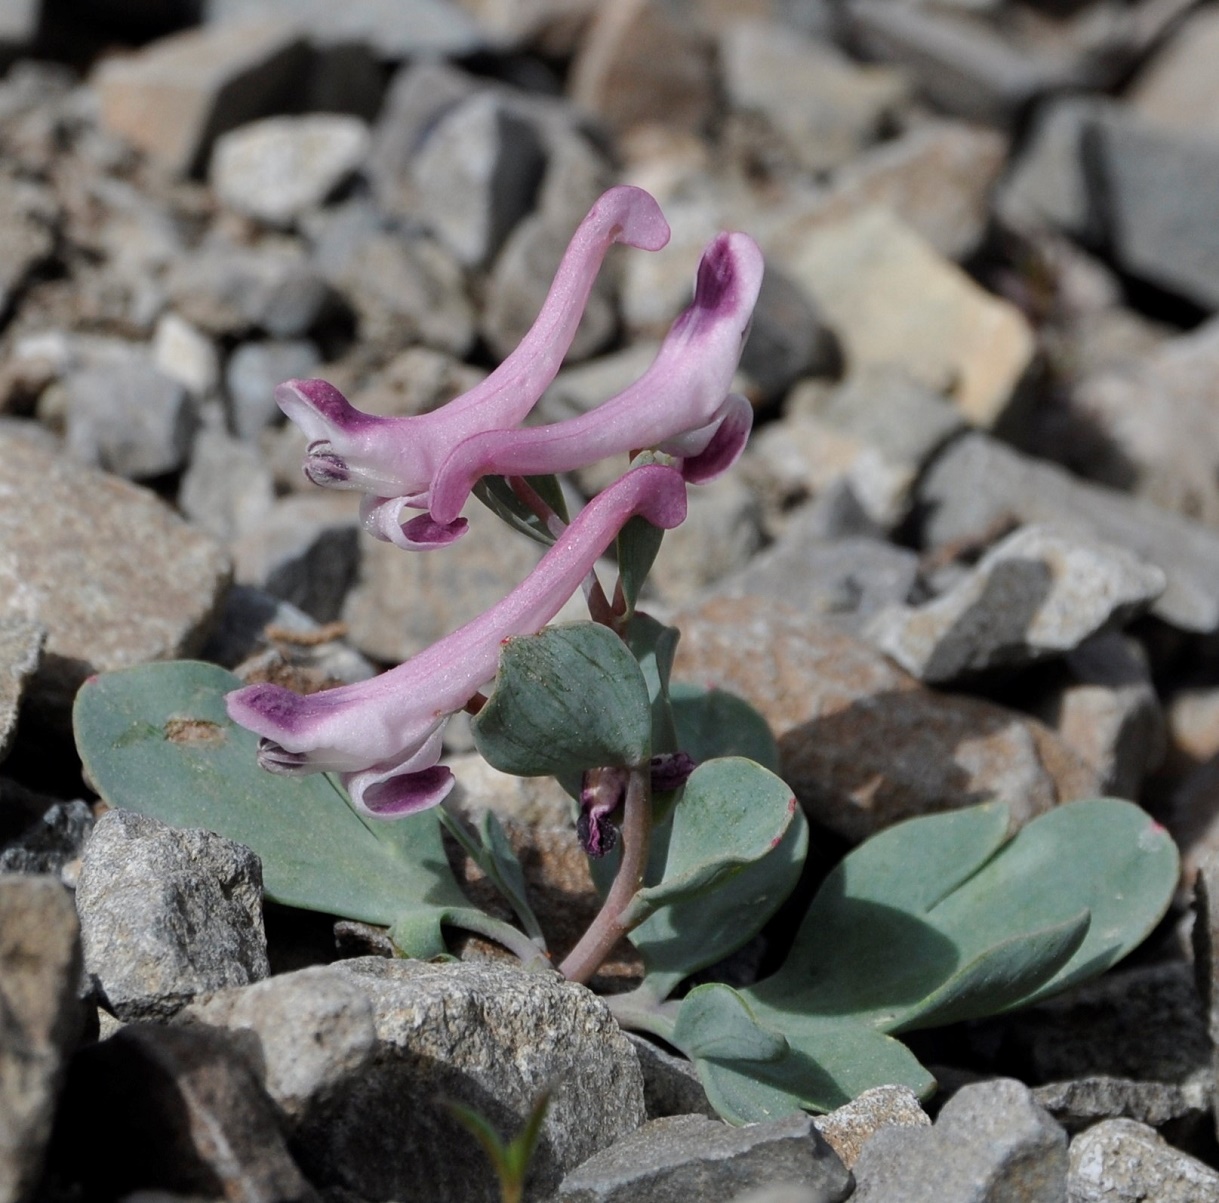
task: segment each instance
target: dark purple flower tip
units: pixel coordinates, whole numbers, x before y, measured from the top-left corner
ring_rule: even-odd
[[[466,518],[458,518],[451,522],[444,524],[436,522],[429,514],[425,513],[401,524],[403,540],[393,539],[397,545],[414,550],[427,550],[447,546],[455,542],[467,532],[469,523]]]
[[[360,432],[384,420],[356,409],[339,390],[326,381],[318,379],[293,379],[276,386],[274,394],[277,403],[286,415],[308,432],[316,423],[315,418],[337,430],[352,433]]]
[[[362,791],[362,806],[372,817],[386,819],[399,819],[433,807],[441,802],[454,786],[455,779],[451,770],[445,766],[435,765],[416,772],[391,777],[386,780],[365,785]]]
[[[742,454],[752,429],[753,411],[749,401],[739,394],[731,394],[724,405],[725,413],[709,443],[701,453],[683,459],[681,474],[688,483],[701,484],[713,479],[729,469]]]
[[[599,858],[610,852],[617,842],[617,831],[611,820],[613,813],[620,809],[624,801],[629,777],[629,770],[622,767],[603,767],[587,770],[583,775],[580,800],[581,810],[577,822],[577,836],[584,851],[590,857]]]
[[[670,792],[684,785],[697,766],[697,761],[688,753],[684,751],[653,756],[649,764],[652,793]]]
[[[261,737],[257,749],[257,763],[265,770],[283,775],[304,775],[312,770],[308,764],[308,754],[297,752],[290,752],[270,738]]]

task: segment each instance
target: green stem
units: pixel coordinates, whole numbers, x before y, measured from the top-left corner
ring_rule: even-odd
[[[621,828],[622,858],[618,873],[596,918],[559,967],[559,972],[569,980],[586,983],[603,963],[615,945],[632,927],[622,921],[629,904],[644,884],[651,831],[650,771],[648,765],[631,767],[627,783]]]
[[[616,1021],[623,1028],[651,1033],[671,1043],[680,1002],[665,1002],[650,989],[646,980],[643,985],[632,991],[617,995],[605,996],[604,999]]]
[[[470,907],[449,912],[444,919],[444,923],[475,933],[500,944],[518,957],[526,969],[552,971],[554,967],[547,953],[521,931],[509,924]]]

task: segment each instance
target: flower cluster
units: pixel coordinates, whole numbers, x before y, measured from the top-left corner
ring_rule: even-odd
[[[361,413],[324,380],[289,381],[275,393],[282,409],[309,437],[304,472],[322,487],[361,491],[364,527],[372,534],[408,550],[435,550],[462,536],[468,523],[459,514],[479,478],[533,476],[577,469],[609,455],[656,448],[670,460],[635,467],[590,502],[570,524],[555,530],[556,542],[526,579],[491,609],[403,664],[372,680],[304,696],[264,683],[228,694],[229,716],[261,736],[259,759],[264,768],[282,773],[339,772],[358,810],[379,817],[399,817],[439,803],[452,786],[452,773],[439,764],[445,722],[496,677],[500,644],[509,636],[536,633],[558,613],[629,519],[638,516],[665,530],[685,519],[685,484],[710,480],[732,464],[743,448],[753,422],[750,405],[730,390],[761,283],[763,258],[755,242],[743,233],[723,233],[710,243],[699,264],[693,303],[674,323],[651,366],[637,382],[587,415],[547,426],[520,426],[562,365],[606,251],[616,242],[651,251],[665,246],[670,231],[653,198],[636,187],[612,188],[597,201],[572,238],[537,320],[516,350],[482,383],[430,414],[388,419]],[[422,511],[404,521],[403,509]]]

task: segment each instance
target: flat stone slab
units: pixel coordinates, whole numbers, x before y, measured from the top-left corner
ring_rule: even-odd
[[[228,558],[216,541],[186,524],[149,491],[83,465],[55,451],[49,441],[24,432],[17,424],[2,424],[0,432],[0,578],[0,621],[17,618],[39,622],[47,631],[44,655],[28,689],[40,707],[66,712],[78,687],[89,674],[152,660],[188,656],[198,649],[229,580]]]

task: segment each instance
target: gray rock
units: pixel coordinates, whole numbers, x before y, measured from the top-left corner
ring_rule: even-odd
[[[460,265],[441,244],[420,234],[398,233],[383,227],[376,215],[358,203],[343,207],[327,221],[317,238],[316,262],[333,286],[346,298],[358,317],[360,339],[388,355],[420,342],[461,357],[471,349],[476,337],[476,321]]]
[[[1142,1203],[1147,1199],[1158,1203],[1190,1203],[1219,1196],[1219,1173],[1204,1163],[1171,1146],[1149,1127],[1128,1119],[1111,1119],[1098,1124],[1075,1138],[1071,1145],[1068,1203]]]
[[[1195,915],[1192,939],[1195,958],[1196,980],[1210,1044],[1209,1070],[1212,1093],[1219,1078],[1219,857],[1211,850],[1196,860],[1196,874],[1193,884]],[[1219,1120],[1215,1128],[1219,1132]]]
[[[1018,1199],[1025,1203],[1064,1203],[1068,1162],[1067,1135],[1033,1099],[1027,1087],[1012,1079],[998,1079],[962,1087],[943,1107],[932,1129],[890,1127],[880,1130],[866,1143],[855,1164],[856,1190],[852,1198],[859,1203],[888,1203],[899,1198],[905,1203],[991,1203]]]
[[[1219,629],[1219,534],[1153,505],[1074,478],[1056,465],[1037,461],[980,434],[969,434],[950,445],[932,464],[918,486],[916,498],[926,517],[922,530],[924,546],[938,547],[963,541],[988,541],[1003,522],[1067,524],[1082,536],[1118,545],[1165,572],[1168,585],[1152,607],[1153,614],[1186,631],[1209,632]]]
[[[760,709],[778,740],[784,777],[811,817],[855,842],[901,818],[975,804],[980,796],[1004,799],[1017,826],[1069,798],[1094,796],[1096,775],[1049,730],[1033,720],[981,699],[943,694],[922,687],[874,648],[782,602],[746,597],[738,599],[714,598],[676,617],[681,633],[673,677],[730,689]]]
[[[1216,131],[1216,114],[1219,109],[1219,90],[1212,67],[1214,55],[1219,48],[1219,24],[1213,12],[1205,8],[1188,12],[1143,66],[1124,99],[1135,112],[1161,126],[1200,133]]]
[[[864,1147],[875,1133],[889,1127],[912,1128],[928,1128],[932,1123],[912,1090],[904,1086],[879,1086],[865,1091],[851,1102],[827,1114],[813,1117],[813,1125],[839,1156],[847,1169],[852,1170]]]
[[[55,248],[54,199],[37,186],[5,175],[0,177],[0,313],[6,314],[34,269],[51,258]]]
[[[254,18],[273,17],[290,22],[316,46],[359,44],[368,48],[381,60],[396,61],[415,57],[432,58],[463,57],[488,48],[488,39],[479,24],[461,6],[441,0],[361,0],[360,4],[336,5],[326,0],[206,0],[208,23],[244,22]]]
[[[152,366],[163,375],[181,384],[197,400],[214,393],[219,381],[219,354],[212,340],[176,314],[166,312],[158,319],[150,349]]]
[[[417,201],[417,216],[429,226],[462,264],[472,267],[484,264],[494,256],[511,230],[533,205],[544,167],[544,152],[535,127],[508,108],[498,97],[485,91],[460,103],[430,130],[412,158],[410,172]]]
[[[538,419],[544,422],[558,422],[588,412],[638,379],[653,362],[660,344],[646,341],[635,341],[623,349],[562,370],[543,395],[534,411]]]
[[[740,368],[758,387],[766,398],[781,398],[798,379],[806,376],[827,376],[836,374],[841,364],[841,355],[836,338],[809,297],[779,267],[768,264],[741,358]]]
[[[730,1200],[742,1191],[778,1183],[793,1183],[811,1189],[819,1203],[837,1203],[851,1195],[851,1176],[805,1114],[736,1128],[703,1116],[685,1115],[654,1120],[589,1160],[564,1179],[556,1197],[560,1203],[678,1203],[697,1198],[712,1203]]]
[[[311,330],[334,297],[331,289],[298,240],[286,237],[262,239],[256,246],[243,246],[219,237],[205,241],[194,253],[174,259],[164,278],[167,295],[175,310],[192,323],[211,334],[224,337],[262,331],[276,338],[295,339]]]
[[[31,701],[63,717],[79,685],[91,673],[156,659],[189,656],[198,649],[229,578],[227,558],[212,539],[180,520],[153,494],[60,455],[15,426],[0,426],[0,487],[8,497],[24,501],[0,509],[0,613],[31,618],[45,626],[48,633],[43,659],[26,692]],[[88,506],[88,522],[81,522],[82,503]]]
[[[76,917],[70,895],[55,878],[17,874],[0,876],[0,1008],[4,1016],[0,1031],[0,1201],[14,1203],[29,1198],[39,1179],[64,1067],[82,1028],[84,1016],[77,995],[81,958]]]
[[[373,1061],[345,1079],[328,1105],[314,1108],[296,1131],[295,1146],[304,1169],[314,1180],[342,1187],[366,1198],[403,1198],[460,1203],[499,1198],[489,1165],[479,1156],[453,1156],[454,1148],[469,1148],[456,1123],[435,1103],[438,1095],[476,1108],[503,1133],[517,1130],[541,1089],[554,1089],[533,1164],[531,1189],[543,1198],[566,1173],[644,1122],[643,1086],[635,1053],[601,1002],[581,986],[491,963],[438,965],[373,957],[339,963],[331,968],[362,991],[372,1004],[377,1046]]]
[[[1101,1076],[1182,1084],[1209,1064],[1211,1055],[1205,1013],[1194,979],[1193,967],[1183,962],[1170,962],[1112,972],[1071,992],[1001,1020],[991,1021],[1003,1028],[1012,1054],[1027,1071],[1028,1081],[1040,1083]]]
[[[198,418],[186,388],[156,369],[151,362],[133,355],[127,362],[84,366],[67,377],[66,449],[80,461],[131,479],[148,479],[177,470],[185,461]]]
[[[356,116],[319,113],[296,117],[271,117],[239,127],[218,138],[210,165],[210,181],[219,200],[233,210],[271,226],[288,227],[303,213],[324,203],[363,165],[370,147],[369,127]]]
[[[484,369],[464,363],[450,354],[423,346],[414,346],[396,355],[383,369],[364,381],[352,395],[352,403],[363,412],[385,416],[409,416],[433,411],[481,383],[487,374]]]
[[[87,846],[76,896],[86,968],[106,1008],[123,1020],[167,1018],[200,993],[263,979],[269,971],[262,917],[261,863],[249,849],[206,831],[173,829],[153,818],[114,809],[101,817]]]
[[[689,492],[686,522],[666,535],[663,551],[649,576],[649,583],[656,588],[665,602],[674,605],[685,604],[726,576],[746,571],[762,542],[760,505],[754,493],[731,474]]]
[[[6,755],[16,735],[21,700],[27,681],[37,669],[46,637],[46,630],[37,623],[28,619],[14,616],[0,619],[0,760]]]
[[[213,140],[228,129],[287,107],[308,62],[308,48],[289,22],[271,20],[222,26],[204,26],[156,41],[133,54],[106,58],[91,79],[99,98],[103,126],[119,134],[171,170],[183,174],[202,171]]]
[[[908,84],[904,74],[891,68],[859,65],[828,42],[815,41],[778,22],[743,20],[731,23],[719,39],[720,71],[728,105],[736,111],[760,113],[785,142],[789,154],[803,169],[817,173],[842,165],[876,140],[908,100]]]
[[[275,1110],[231,1033],[200,1027],[133,1023],[77,1054],[57,1122],[57,1154],[70,1159],[87,1196],[102,1198],[151,1198],[212,1197],[280,1203],[317,1203],[318,1196],[303,1178],[286,1147]]]
[[[1066,681],[1033,710],[1098,771],[1104,794],[1137,800],[1144,779],[1162,763],[1167,745],[1166,722],[1144,653],[1139,644],[1113,631],[1092,638],[1065,657]]]
[[[372,1005],[365,991],[347,974],[331,967],[315,966],[237,988],[220,991],[179,1011],[176,1022],[225,1029],[243,1036],[242,1047],[257,1070],[267,1092],[280,1109],[290,1132],[309,1124],[311,1117],[324,1108],[370,1065],[378,1046]]]
[[[321,359],[315,344],[304,340],[282,342],[247,342],[238,347],[231,356],[226,367],[225,380],[231,405],[231,419],[234,432],[242,439],[255,440],[264,428],[280,420],[281,413],[274,399],[274,387],[289,379],[313,378],[320,366]]]
[[[0,845],[0,872],[56,875],[69,886],[74,886],[78,875],[79,859],[94,826],[94,817],[91,809],[83,800],[53,802],[14,838]]]
[[[1067,56],[1039,54],[981,22],[961,14],[917,6],[892,6],[877,0],[855,0],[847,7],[850,29],[868,56],[901,65],[912,75],[920,91],[940,109],[965,118],[1000,124],[1009,122],[1037,94],[1082,80]]]
[[[178,503],[184,515],[198,527],[224,542],[231,542],[247,532],[257,528],[267,519],[275,505],[275,490],[272,475],[256,445],[228,435],[218,422],[210,422],[198,433],[192,445],[190,463],[179,486]]]
[[[1219,144],[1211,137],[1167,129],[1119,111],[1096,123],[1094,136],[1098,177],[1108,221],[1108,233],[1115,262],[1127,272],[1189,299],[1210,311],[1219,307],[1219,238],[1215,235],[1219,206]]]
[[[694,1065],[686,1058],[673,1055],[639,1034],[628,1032],[627,1036],[635,1048],[643,1076],[646,1113],[649,1120],[675,1116],[701,1115],[711,1119],[718,1119],[718,1114],[708,1099]]]
[[[1189,1079],[1183,1084],[1130,1080],[1099,1075],[1040,1086],[1033,1090],[1033,1097],[1070,1133],[1080,1132],[1105,1119],[1126,1118],[1157,1128],[1186,1121],[1210,1120],[1210,1090],[1207,1083],[1199,1077]]]
[[[479,505],[466,508],[471,528],[461,540],[441,553],[406,554],[392,545],[361,535],[360,577],[346,600],[342,616],[349,628],[349,638],[357,648],[375,660],[399,663],[497,603],[531,571],[541,557],[541,546],[521,537],[506,538],[502,523]]]
[[[0,11],[0,44],[7,50],[29,46],[37,36],[42,5],[40,0],[6,0]]]
[[[1043,658],[1072,651],[1103,629],[1124,623],[1146,609],[1165,588],[1164,572],[1116,546],[1078,539],[1051,527],[1033,524],[1022,528],[992,548],[960,584],[936,600],[917,607],[897,607],[880,612],[866,627],[866,636],[907,670],[927,683],[944,684],[996,668],[1026,665]]]
[[[297,607],[321,623],[336,620],[358,573],[360,561],[359,514],[349,495],[319,494],[299,494],[279,500],[233,543],[236,579],[243,584],[257,586]]]

